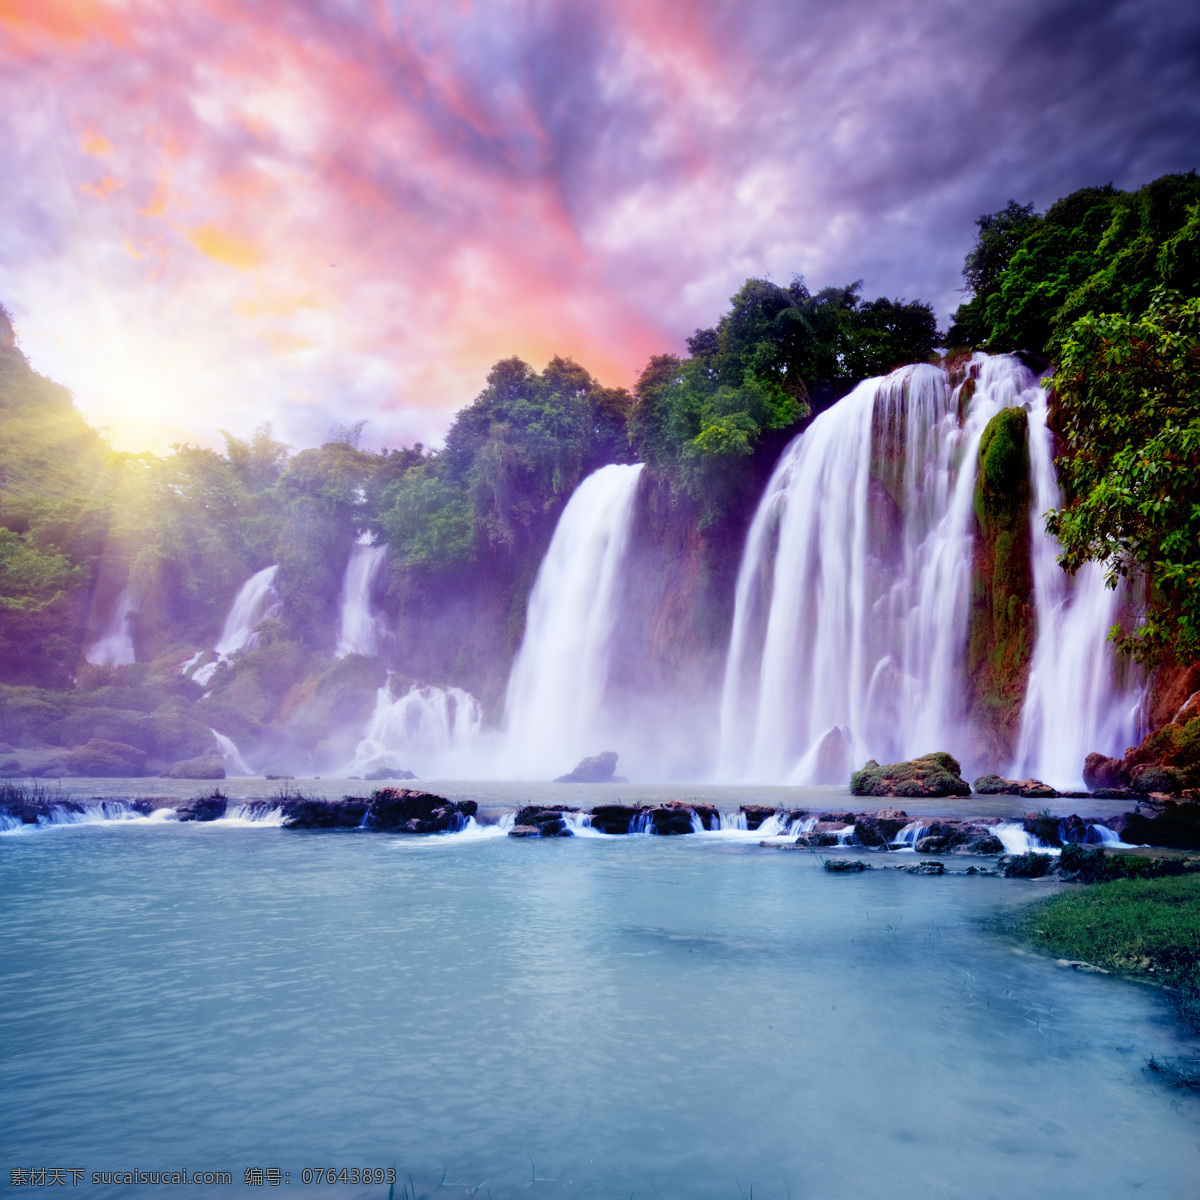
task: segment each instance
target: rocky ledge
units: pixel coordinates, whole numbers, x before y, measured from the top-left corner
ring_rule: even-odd
[[[934,752],[906,762],[884,765],[871,760],[860,770],[852,773],[850,789],[852,794],[858,796],[902,797],[907,798],[957,796],[971,795],[970,785],[961,777],[961,766],[955,758],[946,752]]]

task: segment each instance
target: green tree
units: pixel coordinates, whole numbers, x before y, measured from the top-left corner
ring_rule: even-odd
[[[1048,515],[1047,526],[1064,547],[1060,562],[1072,573],[1090,559],[1106,564],[1111,587],[1123,576],[1145,572],[1149,602],[1143,625],[1128,635],[1113,631],[1121,647],[1150,664],[1170,655],[1185,663],[1200,658],[1200,298],[1157,292],[1147,311],[1136,317],[1120,314],[1081,317],[1062,344],[1060,363],[1054,375],[1054,419],[1066,446],[1058,462],[1066,503]]]

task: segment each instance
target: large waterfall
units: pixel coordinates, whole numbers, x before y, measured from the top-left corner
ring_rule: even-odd
[[[387,554],[387,545],[372,545],[368,539],[359,542],[352,548],[345,572],[339,607],[339,623],[337,643],[337,653],[340,658],[350,654],[375,655],[380,653],[386,634],[384,623],[372,610],[371,601],[373,587]]]
[[[274,584],[278,565],[272,565],[251,576],[237,593],[224,623],[221,635],[214,649],[218,657],[195,671],[191,678],[205,686],[211,679],[221,661],[226,661],[235,653],[251,648],[255,639],[257,626],[265,619],[278,614],[280,598]]]
[[[722,697],[721,772],[725,777],[802,782],[840,782],[868,756],[891,762],[942,748],[966,755],[965,670],[974,529],[973,499],[979,442],[987,422],[1003,407],[1020,404],[1030,410],[1036,600],[1039,622],[1021,752],[1024,769],[1074,782],[1088,750],[1114,751],[1129,697],[1115,695],[1103,642],[1115,601],[1091,573],[1080,579],[1072,597],[1054,558],[1056,548],[1042,531],[1042,516],[1056,498],[1043,392],[1032,374],[1015,358],[975,356],[968,384],[953,388],[945,371],[931,366],[911,367],[865,382],[814,421],[784,452],[752,522],[736,588],[735,613]]]
[[[614,632],[621,569],[626,556],[642,464],[604,466],[582,481],[563,512],[529,598],[525,634],[512,669],[506,697],[507,728],[504,754],[507,770],[519,777],[532,778],[556,775],[570,769],[581,757],[597,753],[613,730],[604,708],[611,642]]]
[[[1143,685],[1140,675],[1129,663],[1117,664],[1106,643],[1109,630],[1120,618],[1125,592],[1106,587],[1104,567],[1096,563],[1085,564],[1072,580],[1057,564],[1058,543],[1038,525],[1032,534],[1032,562],[1038,629],[1022,717],[1015,770],[1019,775],[1033,774],[1058,787],[1078,787],[1085,756],[1093,750],[1119,756],[1137,737]],[[1053,463],[1053,450],[1044,401],[1032,411],[1029,424],[1030,460],[1035,515],[1062,503]]]
[[[128,584],[118,596],[111,616],[97,640],[90,646],[85,655],[86,661],[94,665],[114,666],[133,664],[136,658],[132,635],[132,617],[138,606],[138,602]]]

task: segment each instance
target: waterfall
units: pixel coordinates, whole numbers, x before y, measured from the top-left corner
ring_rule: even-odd
[[[246,763],[238,748],[232,739],[220,733],[214,729],[209,729],[217,743],[219,751],[225,761],[227,769],[232,767],[233,773],[249,776],[255,774],[254,770]]]
[[[387,545],[372,545],[368,539],[359,542],[353,547],[346,567],[340,601],[340,613],[337,643],[337,657],[343,657],[350,654],[374,655],[379,654],[385,633],[382,621],[371,612],[371,597],[373,586],[387,554]]]
[[[1082,787],[1082,767],[1087,754],[1096,751],[1119,758],[1137,738],[1143,681],[1128,663],[1122,678],[1106,643],[1109,630],[1118,621],[1124,601],[1124,588],[1108,589],[1103,565],[1089,561],[1071,579],[1057,563],[1060,545],[1044,531],[1044,513],[1062,503],[1053,463],[1052,436],[1048,428],[1046,396],[1043,392],[1029,419],[1029,442],[1032,491],[1032,562],[1037,630],[1023,710],[1014,772],[1018,778],[1032,775],[1062,789]]]
[[[278,615],[280,600],[274,581],[278,568],[273,564],[251,576],[237,593],[225,621],[220,638],[214,648],[218,658],[193,672],[192,678],[202,685],[208,685],[220,662],[229,660],[235,653],[252,648],[256,640],[256,628],[264,620]]]
[[[418,775],[429,776],[462,774],[479,737],[482,721],[482,710],[476,698],[462,689],[413,684],[401,697],[393,696],[391,678],[377,693],[375,707],[345,775],[362,775],[381,768],[412,771]]]
[[[919,364],[864,383],[813,421],[782,455],[751,525],[735,591],[735,612],[722,696],[720,761],[722,776],[807,783],[828,775],[831,748],[839,759],[843,778],[868,755],[888,762],[963,744],[964,672],[974,528],[973,498],[979,441],[989,419],[1003,407],[1027,402],[1040,392],[1031,373],[1014,358],[975,356],[970,365],[975,389],[953,388],[940,368]]]
[[[505,753],[509,768],[519,777],[553,776],[572,767],[581,757],[598,753],[610,729],[605,721],[604,698],[609,672],[609,652],[617,615],[618,584],[628,545],[642,465],[607,465],[586,478],[572,495],[558,523],[528,602],[525,634],[511,671],[506,698],[507,727]]]
[[[100,636],[85,654],[86,661],[95,665],[128,665],[137,661],[132,636],[132,618],[138,607],[138,601],[127,584],[118,597],[113,612]]]

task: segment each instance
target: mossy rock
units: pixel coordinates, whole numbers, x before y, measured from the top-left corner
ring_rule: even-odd
[[[66,756],[65,765],[71,775],[101,777],[139,777],[144,774],[147,755],[143,751],[130,745],[101,739],[90,739],[86,745],[78,747]]]
[[[957,760],[945,752],[934,752],[907,762],[882,766],[873,760],[869,761],[862,770],[853,773],[851,780],[851,794],[862,796],[889,796],[911,798],[921,797],[966,796],[971,795],[971,788],[961,776],[961,767]]]

